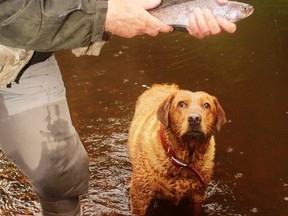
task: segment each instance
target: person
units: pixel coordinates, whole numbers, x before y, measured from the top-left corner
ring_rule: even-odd
[[[56,50],[71,49],[77,55],[97,55],[110,33],[121,37],[130,38],[144,34],[155,36],[161,33],[167,33],[173,31],[172,27],[161,22],[149,14],[147,10],[158,6],[162,0],[67,0],[63,1],[51,0],[28,0],[24,1],[12,0],[0,0],[0,145],[6,157],[16,165],[27,177],[39,199],[43,215],[48,216],[63,215],[81,215],[80,196],[88,192],[89,168],[87,154],[72,123],[67,103],[64,86],[59,68],[53,54]],[[210,10],[201,10],[197,7],[190,16],[188,30],[191,35],[201,39],[225,31],[231,33],[235,32],[237,26],[225,19],[213,16]],[[225,4],[228,0],[214,0],[221,4]]]

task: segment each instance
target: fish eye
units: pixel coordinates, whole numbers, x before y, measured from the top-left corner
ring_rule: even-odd
[[[248,8],[247,6],[242,6],[242,8],[245,12],[249,9]]]
[[[180,101],[178,104],[178,106],[184,108],[182,107],[186,107],[186,103],[184,101]]]
[[[208,109],[210,108],[210,104],[208,103],[204,103],[203,106],[203,108]]]

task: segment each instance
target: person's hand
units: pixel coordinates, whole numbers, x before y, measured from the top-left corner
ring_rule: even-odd
[[[173,31],[172,27],[160,22],[158,19],[149,14],[146,10],[153,8],[157,6],[161,3],[161,0],[109,0],[108,5],[107,17],[106,19],[105,30],[114,34],[122,37],[129,38],[133,37],[137,35],[147,34],[152,36],[156,36],[159,32],[168,32]]]
[[[229,33],[233,33],[236,31],[236,27],[235,23],[231,22],[224,18],[220,17],[214,17],[210,9],[204,9],[203,11],[199,8],[197,8],[192,11],[194,12],[190,14],[189,19],[189,25],[187,29],[191,35],[195,37],[200,39],[214,35],[218,34],[223,31],[225,31]],[[220,4],[226,4],[228,0],[214,0],[216,1]]]

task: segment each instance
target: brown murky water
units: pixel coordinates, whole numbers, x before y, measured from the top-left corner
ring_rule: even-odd
[[[133,114],[136,98],[148,87],[155,83],[178,83],[180,87],[194,91],[204,90],[218,97],[225,111],[229,121],[216,138],[217,148],[215,174],[208,191],[208,198],[203,205],[203,215],[233,215],[288,216],[288,4],[287,0],[256,0],[251,3],[256,9],[253,15],[239,23],[237,33],[231,35],[225,34],[200,41],[192,38],[187,33],[170,33],[154,38],[143,36],[132,39],[123,39],[115,37],[105,46],[99,57],[86,57],[76,58],[68,51],[58,52],[57,56],[65,80],[73,121],[89,154],[91,175],[89,194],[83,197],[84,215],[130,215],[129,207],[128,186],[131,170],[126,147],[128,128]],[[0,214],[5,215],[33,215],[40,211],[39,204],[29,184],[19,171],[5,160],[4,156],[0,153]],[[177,209],[165,204],[159,203],[152,211],[153,215],[187,215],[183,209]]]

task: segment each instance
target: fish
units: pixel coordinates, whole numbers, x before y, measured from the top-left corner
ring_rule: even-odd
[[[164,23],[174,27],[174,30],[182,31],[186,29],[189,23],[189,14],[192,13],[193,9],[197,7],[201,9],[210,9],[212,13],[215,17],[222,17],[232,22],[237,22],[249,16],[253,13],[254,9],[252,5],[246,3],[234,1],[228,1],[227,4],[219,5],[216,0],[168,0],[164,1],[157,7],[148,11],[152,15]]]

